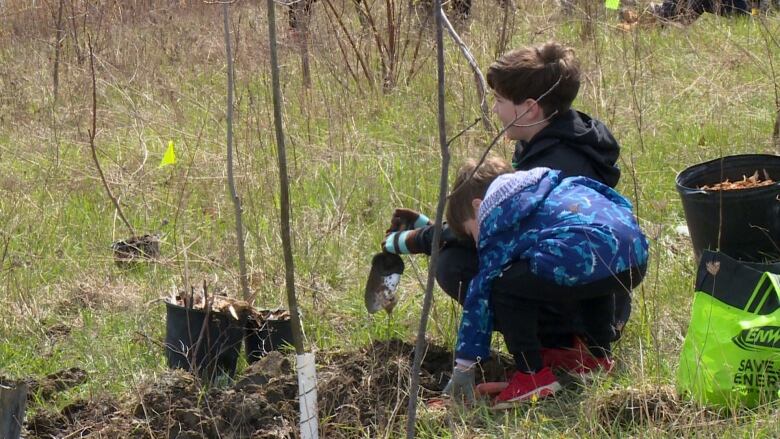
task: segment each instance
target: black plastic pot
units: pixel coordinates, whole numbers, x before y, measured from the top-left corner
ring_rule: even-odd
[[[287,344],[293,345],[292,328],[292,324],[289,316],[279,319],[273,319],[262,317],[269,314],[266,310],[258,313],[254,313],[247,319],[245,339],[245,349],[248,363],[253,363],[272,351],[277,350]]]
[[[226,374],[232,377],[235,373],[244,333],[245,319],[237,320],[230,315],[212,311],[208,313],[208,320],[204,310],[186,308],[166,301],[166,331],[165,348],[169,368],[179,368],[198,373],[205,379],[212,380],[219,375]]]
[[[23,427],[28,393],[27,385],[21,381],[15,381],[6,379],[0,376],[0,438],[7,439],[18,439],[21,435]]]
[[[698,261],[704,249],[718,250],[734,258],[745,261],[759,262],[780,260],[780,156],[757,154],[749,154],[725,157],[692,166],[684,170],[677,176],[676,185],[681,198],[696,258]],[[726,180],[737,181],[753,175],[757,170],[762,180],[768,177],[777,182],[767,186],[745,189],[719,191],[698,189],[703,186],[716,184]]]

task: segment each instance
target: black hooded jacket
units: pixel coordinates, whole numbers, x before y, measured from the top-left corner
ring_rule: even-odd
[[[575,110],[570,110],[554,119],[528,142],[518,141],[512,160],[512,166],[517,170],[529,170],[536,167],[546,167],[561,171],[562,177],[583,176],[591,178],[614,188],[618,182],[621,172],[616,165],[620,149],[619,144],[605,125],[601,122]],[[430,256],[433,238],[433,226],[428,226],[416,236],[416,247],[421,249]],[[441,239],[444,245],[460,241],[445,223]],[[464,239],[461,245],[475,247],[473,241]]]
[[[527,170],[538,167],[546,167],[561,171],[562,177],[577,176],[585,176],[601,182],[611,187],[615,187],[620,177],[620,170],[616,165],[620,150],[618,143],[604,124],[583,113],[573,110],[569,111],[555,118],[528,142],[518,141],[512,160],[512,166],[517,170]]]

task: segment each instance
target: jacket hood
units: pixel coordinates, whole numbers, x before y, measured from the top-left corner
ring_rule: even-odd
[[[480,241],[502,231],[516,227],[518,221],[525,217],[529,216],[544,202],[548,195],[559,183],[559,172],[540,167],[525,171],[519,171],[498,176],[489,187],[478,213],[478,222],[480,229]],[[514,206],[510,215],[503,214],[504,202],[513,197],[519,192],[523,192],[522,201],[519,205]],[[489,217],[492,221],[486,221]]]
[[[523,162],[535,162],[534,157],[549,154],[551,148],[560,147],[561,144],[574,150],[586,159],[596,175],[592,176],[610,186],[614,186],[621,173],[615,165],[618,159],[620,150],[619,144],[605,125],[601,122],[575,110],[570,110],[557,117],[553,118],[548,126],[543,129],[528,142],[522,143],[522,150],[521,156]],[[571,172],[564,172],[565,176],[570,176]]]

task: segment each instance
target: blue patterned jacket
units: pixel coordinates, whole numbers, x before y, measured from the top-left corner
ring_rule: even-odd
[[[493,317],[490,304],[491,285],[505,267],[518,260],[527,259],[531,271],[537,276],[568,286],[590,283],[636,266],[646,264],[648,256],[648,243],[633,215],[631,202],[604,184],[585,177],[571,177],[560,180],[559,172],[543,167],[499,176],[490,186],[478,212],[479,236],[478,249],[479,271],[469,285],[458,335],[456,358],[475,360],[488,358],[493,325]]]

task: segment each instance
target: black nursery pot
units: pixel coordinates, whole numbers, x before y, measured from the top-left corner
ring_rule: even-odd
[[[10,380],[0,376],[0,438],[6,439],[16,439],[20,438],[23,430],[28,393],[28,386],[22,381]]]
[[[753,262],[780,261],[780,156],[757,154],[747,154],[726,157],[691,166],[677,176],[676,185],[681,198],[695,256],[698,261],[704,249],[718,250],[736,259]],[[768,177],[774,180],[774,184],[755,188],[719,191],[698,189],[703,186],[716,184],[726,180],[734,182],[753,175],[757,170],[762,181]]]
[[[293,344],[292,329],[292,324],[289,316],[279,319],[270,319],[262,317],[270,313],[267,311],[260,311],[249,316],[246,325],[246,332],[244,341],[247,360],[250,364],[255,362],[270,352],[278,349],[286,344]]]
[[[166,328],[165,349],[169,368],[179,368],[199,373],[201,377],[210,381],[219,375],[226,374],[232,377],[235,373],[244,333],[245,318],[241,320],[237,320],[230,315],[213,311],[209,313],[207,321],[205,310],[186,308],[166,301]]]

